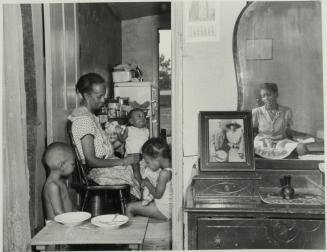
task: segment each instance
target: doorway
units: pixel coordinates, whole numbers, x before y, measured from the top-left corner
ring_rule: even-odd
[[[171,29],[158,29],[159,55],[159,79],[158,83],[159,89],[159,103],[160,125],[160,134],[166,139],[169,144],[171,144]]]

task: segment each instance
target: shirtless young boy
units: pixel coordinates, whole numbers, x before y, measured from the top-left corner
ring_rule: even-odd
[[[48,174],[43,190],[43,200],[45,211],[45,215],[46,221],[53,220],[56,215],[64,213],[73,211],[74,207],[68,193],[67,183],[67,178],[71,175],[74,169],[75,164],[74,160],[74,156],[71,148],[67,145],[63,143],[56,142],[49,145],[44,154],[44,162],[48,170]]]

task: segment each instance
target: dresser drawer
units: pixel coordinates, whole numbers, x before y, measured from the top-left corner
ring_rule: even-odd
[[[230,218],[215,218],[199,217],[197,220],[197,249],[283,249],[303,249],[307,248],[314,249],[325,249],[325,229],[323,220],[305,220],[283,219],[262,219]]]
[[[226,179],[203,180],[199,179],[194,182],[193,192],[195,203],[199,204],[204,203],[208,204],[213,203],[247,204],[259,203],[260,201],[257,190],[258,180]]]

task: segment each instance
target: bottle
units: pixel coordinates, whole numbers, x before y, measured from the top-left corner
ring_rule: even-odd
[[[100,124],[102,124],[108,122],[108,116],[107,107],[105,106],[104,105],[101,109],[99,114],[98,115]]]
[[[284,177],[283,181],[281,178],[281,184],[282,188],[281,191],[281,195],[283,199],[293,199],[294,197],[295,190],[294,189],[291,185],[291,176],[284,176]]]
[[[141,70],[137,64],[136,70],[135,68],[136,73],[136,77],[141,83],[143,80],[143,74]]]

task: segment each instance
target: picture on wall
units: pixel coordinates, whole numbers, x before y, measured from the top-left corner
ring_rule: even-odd
[[[206,42],[219,41],[220,31],[219,29],[220,25],[220,5],[218,1],[185,1],[184,6],[184,18],[185,40],[187,43],[194,42]]]
[[[207,112],[200,112],[199,123],[200,123],[199,142],[201,171],[253,170],[254,169],[253,145],[251,111],[227,111],[219,112],[209,111]]]

